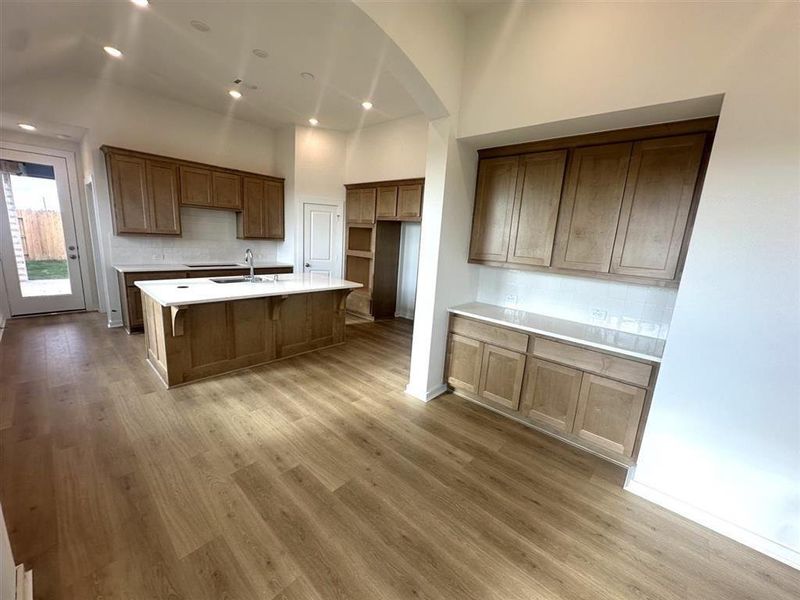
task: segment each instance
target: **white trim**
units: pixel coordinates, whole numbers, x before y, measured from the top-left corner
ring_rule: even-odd
[[[800,570],[800,551],[785,546],[716,516],[674,497],[629,478],[624,487],[625,490],[686,518],[796,569]]]
[[[447,391],[447,386],[443,383],[425,392],[421,392],[412,388],[411,385],[407,385],[405,389],[405,393],[414,397],[424,402],[427,402],[437,397]]]
[[[110,320],[109,318],[107,325],[108,328],[116,328],[123,327],[123,321],[120,319]]]

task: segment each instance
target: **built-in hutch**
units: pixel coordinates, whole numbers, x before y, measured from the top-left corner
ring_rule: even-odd
[[[391,318],[395,315],[401,227],[402,222],[421,222],[424,179],[407,179],[346,185],[346,226],[345,279],[363,284],[363,288],[354,291],[347,297],[347,311],[368,319]]]
[[[662,286],[677,286],[680,279],[717,121],[714,117],[480,150],[469,256],[469,262],[502,268],[551,272]],[[642,355],[631,356],[612,347],[599,349],[578,339],[563,341],[544,332],[533,333],[504,322],[488,324],[468,313],[450,315],[445,380],[458,394],[625,465],[635,462],[661,357]]]
[[[181,236],[180,206],[207,209],[233,211],[237,214],[237,238],[284,240],[284,179],[275,177],[103,145],[108,175],[115,234],[166,235]]]

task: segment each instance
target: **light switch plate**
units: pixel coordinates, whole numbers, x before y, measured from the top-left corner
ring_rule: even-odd
[[[595,319],[602,320],[606,320],[608,314],[606,310],[598,309],[593,309],[592,312],[592,317]]]
[[[511,294],[507,294],[505,297],[505,302],[508,304],[516,305],[517,303],[517,295]]]

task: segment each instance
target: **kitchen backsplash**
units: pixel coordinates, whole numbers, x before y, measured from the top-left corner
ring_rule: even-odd
[[[277,249],[280,242],[264,240],[241,240],[236,238],[236,216],[234,212],[182,207],[181,212],[182,237],[160,236],[137,236],[133,235],[111,236],[112,264],[127,264],[209,262],[243,261],[245,249],[249,248],[253,249],[255,263],[276,261]]]
[[[479,267],[479,281],[477,301],[546,315],[664,339],[668,332],[677,293],[676,289],[613,282],[596,279],[535,272],[517,271],[487,267]]]

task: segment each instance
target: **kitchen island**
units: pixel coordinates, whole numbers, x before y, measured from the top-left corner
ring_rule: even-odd
[[[137,281],[136,286],[141,290],[147,359],[166,385],[170,387],[236,370],[343,343],[345,338],[345,302],[347,295],[361,284],[324,275],[305,273],[262,277],[256,282],[244,281],[240,278],[207,278]]]

